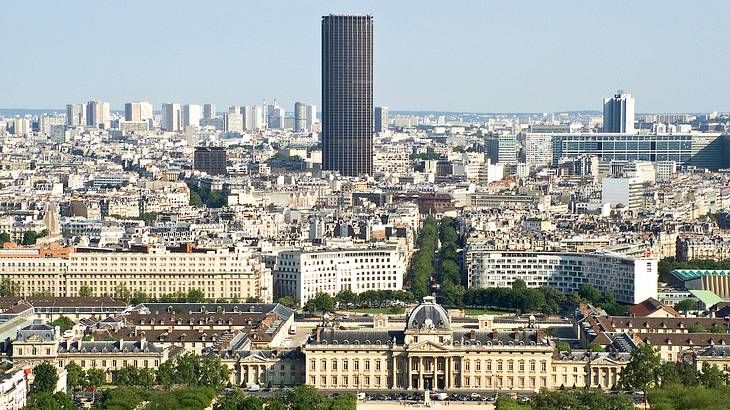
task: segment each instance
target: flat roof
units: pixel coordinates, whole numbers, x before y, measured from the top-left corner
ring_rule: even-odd
[[[707,276],[730,276],[730,270],[716,270],[694,269],[676,269],[671,272],[677,279],[684,281],[696,279],[701,278]]]

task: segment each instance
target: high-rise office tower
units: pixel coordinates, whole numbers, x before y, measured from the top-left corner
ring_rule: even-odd
[[[162,103],[161,124],[161,129],[168,131],[180,131],[182,128],[182,112],[180,104],[172,103]]]
[[[196,126],[200,126],[200,121],[202,117],[202,106],[197,104],[187,104],[182,107],[183,118],[182,122],[184,127]]]
[[[389,118],[389,111],[388,107],[383,106],[379,107],[375,107],[375,116],[374,120],[375,124],[375,132],[378,133],[384,132],[388,130]]]
[[[229,109],[229,112],[225,114],[224,119],[224,130],[228,132],[236,132],[241,133],[244,129],[243,118],[243,114],[239,113],[236,107],[230,107],[233,109]]]
[[[203,107],[203,118],[206,119],[211,119],[216,117],[216,108],[215,104],[204,104]]]
[[[620,90],[611,98],[605,98],[603,101],[603,132],[610,133],[634,133],[634,119],[635,115],[634,98],[628,93]]]
[[[125,104],[125,121],[137,122],[146,121],[153,118],[153,113],[152,104],[148,102],[133,102]]]
[[[81,103],[79,104],[68,104],[66,107],[66,125],[70,127],[81,126],[86,126],[86,103]]]
[[[317,110],[316,105],[307,105],[306,108],[306,119],[305,128],[310,131],[314,130],[314,125],[317,120]]]
[[[86,105],[86,118],[87,122],[86,125],[91,127],[107,129],[110,125],[110,104],[107,102],[98,101],[89,101]]]
[[[306,103],[302,102],[295,102],[294,107],[294,132],[302,132],[307,129],[306,125],[307,121],[306,114]]]
[[[205,172],[210,175],[221,175],[226,174],[227,170],[226,165],[227,156],[225,147],[196,147],[194,155],[194,169]]]
[[[331,15],[322,17],[322,127],[323,169],[339,171],[343,176],[372,175],[373,155],[372,147],[373,131],[373,18],[368,15]]]

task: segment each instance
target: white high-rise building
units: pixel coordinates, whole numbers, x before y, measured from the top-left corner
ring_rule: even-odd
[[[66,125],[70,127],[82,126],[86,125],[86,103],[81,103],[79,104],[68,104],[66,107]]]
[[[304,132],[307,128],[307,116],[306,103],[302,102],[295,102],[294,107],[294,132]]]
[[[162,129],[168,131],[178,131],[182,130],[182,112],[180,104],[172,103],[162,103],[161,126]]]
[[[183,112],[183,120],[182,122],[184,127],[199,126],[201,118],[202,118],[203,110],[202,106],[197,104],[187,104],[183,106],[182,114]]]
[[[30,135],[31,131],[32,131],[31,126],[31,122],[30,118],[24,117],[15,117],[13,120],[13,133],[17,136],[25,136]]]
[[[125,121],[134,122],[140,122],[147,121],[153,118],[153,108],[151,102],[131,102],[125,104]]]
[[[243,122],[243,114],[233,111],[234,112],[229,111],[225,116],[224,128],[226,132],[236,132],[240,133],[244,131]]]
[[[66,121],[65,117],[61,115],[47,115],[45,114],[38,117],[38,130],[40,134],[47,135],[51,135],[51,130],[53,126],[61,126],[65,125]]]
[[[317,110],[316,105],[307,105],[306,108],[306,119],[305,128],[308,130],[312,131],[317,120]]]
[[[107,102],[98,101],[89,101],[86,105],[86,125],[91,127],[107,129],[110,125],[110,104]]]
[[[603,101],[603,132],[610,133],[634,133],[635,105],[634,98],[628,93],[620,90],[611,98],[605,98]]]

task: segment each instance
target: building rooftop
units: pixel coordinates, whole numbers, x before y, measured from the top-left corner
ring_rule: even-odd
[[[681,281],[685,281],[690,280],[701,278],[707,276],[730,276],[730,270],[712,270],[690,269],[676,269],[671,272],[675,277]]]

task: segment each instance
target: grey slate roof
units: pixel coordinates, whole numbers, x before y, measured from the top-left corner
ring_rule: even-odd
[[[325,328],[320,330],[319,338],[311,341],[311,344],[347,344],[351,345],[358,344],[386,345],[395,339],[397,344],[403,344],[405,333],[398,330],[372,329],[342,330],[329,328]]]

